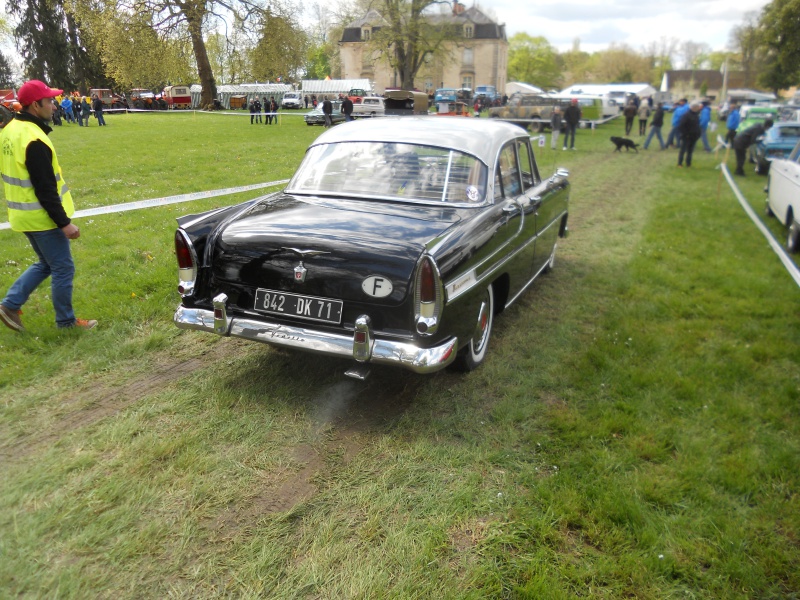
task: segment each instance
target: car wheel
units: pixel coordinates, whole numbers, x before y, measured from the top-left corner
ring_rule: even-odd
[[[791,253],[796,253],[800,248],[800,224],[792,218],[791,224],[788,229],[787,242],[787,250]]]
[[[493,288],[490,284],[486,289],[481,300],[473,333],[471,338],[466,346],[460,350],[454,366],[459,370],[466,372],[472,371],[480,365],[484,360],[490,340],[494,311],[494,301]]]

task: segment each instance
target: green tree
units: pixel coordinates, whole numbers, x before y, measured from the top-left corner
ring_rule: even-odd
[[[772,0],[763,10],[759,20],[758,39],[766,55],[766,62],[765,67],[761,72],[759,80],[774,91],[800,84],[800,0]]]
[[[544,89],[556,88],[562,86],[561,71],[558,62],[558,54],[544,37],[533,37],[525,33],[517,33],[509,41],[508,72],[509,80],[530,83]]]
[[[319,44],[309,47],[307,51],[305,69],[305,77],[309,79],[322,79],[331,74],[330,51],[328,44]]]
[[[445,55],[450,52],[450,42],[457,42],[463,39],[463,31],[452,23],[447,13],[436,14],[433,9],[440,4],[439,0],[376,0],[373,6],[381,15],[385,21],[379,29],[375,30],[368,45],[374,52],[385,57],[389,64],[398,74],[401,89],[413,90],[416,75],[424,64],[433,57]]]
[[[268,10],[263,14],[259,40],[250,53],[251,59],[251,71],[256,80],[276,80],[279,76],[285,81],[297,81],[304,62],[308,43],[306,35],[290,16],[277,14]]]
[[[17,24],[14,30],[14,35],[24,63],[24,74],[27,79],[41,79],[52,85],[67,89],[75,84],[70,68],[69,59],[70,54],[66,26],[66,19],[62,3],[50,0],[7,0],[6,6],[10,14],[17,18]]]
[[[4,54],[0,52],[0,88],[12,88],[15,83],[11,66],[8,60]]]

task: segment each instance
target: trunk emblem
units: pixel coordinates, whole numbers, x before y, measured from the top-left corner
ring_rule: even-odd
[[[303,262],[300,261],[299,265],[294,268],[294,278],[295,282],[301,283],[305,282],[306,275],[308,270],[303,266]]]

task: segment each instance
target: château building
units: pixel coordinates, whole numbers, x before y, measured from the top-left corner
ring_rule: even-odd
[[[501,95],[505,89],[507,71],[508,43],[504,24],[497,24],[475,6],[468,9],[456,0],[451,14],[430,16],[438,22],[447,22],[455,26],[464,36],[460,39],[446,43],[445,51],[429,59],[418,72],[415,78],[415,87],[427,93],[441,87],[474,89],[479,85],[493,85]],[[364,17],[347,25],[343,32],[340,45],[341,78],[346,79],[371,79],[375,91],[381,93],[387,88],[396,88],[400,86],[400,79],[387,60],[369,42],[377,31],[388,24],[379,12],[373,9],[367,12]]]

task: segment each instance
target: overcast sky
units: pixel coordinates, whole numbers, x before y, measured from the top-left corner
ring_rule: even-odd
[[[624,43],[638,51],[651,42],[663,36],[688,41],[708,43],[715,51],[727,49],[732,28],[743,23],[743,15],[749,11],[760,11],[769,0],[533,0],[483,0],[477,5],[505,25],[508,37],[520,32],[535,36],[543,36],[560,51],[570,50],[575,37],[580,38],[582,51],[593,52],[605,49],[613,42]],[[471,0],[462,0],[468,7],[472,6]]]

